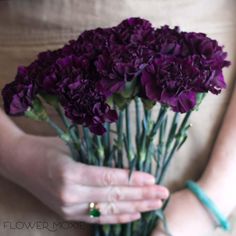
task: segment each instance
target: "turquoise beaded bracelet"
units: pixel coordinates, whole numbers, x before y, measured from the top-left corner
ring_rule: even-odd
[[[189,180],[189,181],[186,182],[186,186],[198,199],[205,207],[209,212],[216,220],[219,227],[220,227],[226,231],[229,231],[230,229],[230,224],[226,217],[218,210],[216,206],[213,202],[204,192],[200,187],[199,185],[194,182]]]

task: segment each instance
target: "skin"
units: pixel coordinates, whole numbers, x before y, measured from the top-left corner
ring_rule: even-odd
[[[110,224],[126,223],[140,218],[140,212],[148,211],[162,207],[162,199],[166,199],[169,195],[168,190],[164,187],[154,184],[155,181],[153,176],[149,174],[136,171],[129,183],[128,178],[128,170],[111,168],[90,166],[81,163],[77,163],[70,158],[68,149],[60,139],[55,137],[44,137],[29,135],[25,133],[13,124],[8,117],[0,110],[0,174],[21,186],[33,194],[46,205],[67,220],[80,221],[89,223]],[[97,202],[98,206],[101,210],[101,216],[98,218],[91,218],[87,215],[89,202]]]
[[[227,218],[236,206],[236,190],[235,186],[236,178],[236,147],[235,143],[236,137],[236,87],[235,87],[225,116],[222,125],[212,152],[210,160],[202,176],[198,181],[198,183],[204,191],[211,199],[215,204],[222,214],[224,214]],[[212,217],[208,214],[206,210],[193,194],[189,190],[185,189],[184,190],[174,193],[166,210],[166,214],[170,230],[173,236],[206,236],[213,235],[216,225]],[[162,225],[158,225],[152,235],[153,236],[164,236]]]
[[[144,173],[136,172],[130,185],[127,183],[128,175],[126,170],[114,170],[109,168],[93,167],[73,162],[69,157],[67,148],[63,145],[59,139],[55,138],[38,137],[25,134],[20,130],[0,111],[0,127],[1,131],[0,138],[1,142],[0,147],[1,152],[0,161],[0,173],[26,189],[32,193],[44,203],[68,220],[78,220],[92,223],[96,221],[99,223],[118,223],[131,221],[140,217],[139,212],[160,207],[160,198],[164,198],[168,195],[168,191],[164,188],[153,184],[153,180],[151,176]],[[235,143],[236,137],[236,128],[235,124],[236,116],[236,87],[231,100],[209,162],[202,176],[197,182],[214,202],[218,208],[224,215],[228,217],[236,205],[236,189],[232,187],[236,180],[236,147]],[[208,236],[213,234],[216,226],[215,222],[195,196],[188,189],[184,189],[173,194],[165,213],[167,217],[169,227],[173,236]],[[103,216],[98,219],[91,219],[85,216],[88,201],[98,200],[93,198],[97,190],[103,189],[106,194],[100,196]],[[155,229],[152,236],[164,236],[161,223]],[[134,199],[134,187],[139,193],[140,200]],[[120,194],[127,186],[131,194]],[[81,192],[80,186],[87,188],[86,196],[83,196],[84,192]],[[35,169],[30,173],[26,172],[29,166]],[[111,199],[115,207],[111,207],[109,203]],[[150,183],[144,183],[143,179],[150,180]],[[114,186],[118,186],[119,191],[114,191]],[[140,194],[143,191],[150,195]],[[136,213],[127,212],[128,209]],[[38,161],[37,166],[34,160]],[[127,208],[126,202],[130,205]],[[38,158],[33,158],[36,154]],[[83,177],[85,172],[86,178]]]

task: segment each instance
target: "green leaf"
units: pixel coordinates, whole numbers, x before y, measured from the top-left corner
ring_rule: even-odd
[[[39,121],[45,121],[49,118],[48,117],[47,113],[42,103],[39,98],[36,97],[32,103],[32,106],[23,114],[27,117],[34,120]]]

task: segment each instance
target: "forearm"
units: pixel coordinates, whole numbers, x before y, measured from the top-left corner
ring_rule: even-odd
[[[235,88],[226,114],[219,134],[216,142],[213,149],[210,160],[199,183],[209,196],[215,203],[223,214],[227,216],[232,212],[236,205],[236,190],[235,186],[236,178],[236,142],[235,144],[236,136],[236,88]]]
[[[0,148],[3,148],[5,143],[10,141],[12,136],[15,136],[23,133],[23,131],[18,128],[5,114],[0,107],[0,138],[1,144]],[[2,156],[2,153],[0,153],[0,156]],[[3,150],[1,149],[0,149],[1,151]]]
[[[17,165],[17,164],[16,160],[14,160],[16,149],[13,144],[17,138],[21,136],[24,132],[18,128],[4,113],[0,107],[0,174],[5,176],[7,177],[9,170],[14,167],[13,166]]]

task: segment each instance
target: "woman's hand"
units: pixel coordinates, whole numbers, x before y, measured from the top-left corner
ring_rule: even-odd
[[[2,158],[1,171],[3,175],[25,188],[53,210],[68,220],[75,220],[92,223],[109,224],[126,223],[140,218],[140,212],[148,211],[160,208],[162,205],[162,199],[168,198],[168,192],[166,188],[155,185],[153,176],[138,171],[134,172],[130,183],[128,180],[128,170],[102,167],[98,167],[77,163],[70,158],[68,149],[59,138],[39,137],[22,133],[13,137],[7,144],[2,152],[6,158]],[[88,206],[89,202],[97,202],[101,212],[101,216],[97,218],[90,218],[88,215]]]
[[[212,235],[214,228],[214,221],[210,216],[207,211],[193,194],[189,190],[185,189],[175,193],[172,195],[165,211],[165,215],[167,219],[168,228],[172,236],[205,236]],[[151,236],[167,236],[164,231],[162,223],[159,223],[156,228],[153,232]]]

